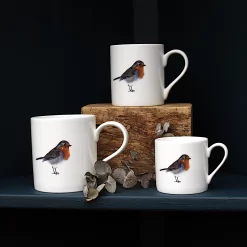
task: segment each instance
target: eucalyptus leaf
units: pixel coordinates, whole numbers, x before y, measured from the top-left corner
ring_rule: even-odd
[[[91,201],[97,198],[99,194],[98,190],[94,188],[93,189],[92,187],[88,189],[87,199],[86,197],[85,201],[87,202]]]
[[[94,187],[92,188],[97,188],[97,181],[96,177],[86,177],[87,187],[89,188]]]
[[[156,132],[157,133],[162,130],[162,128],[161,123],[158,123],[155,130]]]
[[[88,177],[89,178],[93,179],[93,177],[97,177],[97,175],[95,174],[90,173],[92,172],[86,172],[84,176]]]
[[[141,185],[144,189],[148,188],[150,184],[150,180],[146,179],[142,179],[141,181]]]
[[[137,160],[138,158],[138,152],[134,151],[130,151],[130,155],[132,159]]]
[[[102,161],[96,161],[94,165],[94,166],[96,173],[98,176],[107,174],[111,174],[112,172],[110,165],[106,162]]]
[[[133,170],[130,170],[124,180],[123,187],[126,188],[130,188],[134,187],[137,183],[138,181],[136,176],[135,175]]]
[[[141,179],[140,183],[141,181],[141,186],[144,188],[148,188],[150,184],[150,179],[152,178],[152,174],[151,173],[147,173],[143,175],[142,175]]]
[[[89,172],[87,172],[85,173],[87,185],[88,189],[90,187],[96,188],[97,186],[97,176]]]
[[[165,122],[163,126],[163,131],[167,132],[169,127],[170,127],[170,123],[169,122]]]
[[[156,127],[156,130],[155,131],[157,135],[162,135],[164,131],[160,123],[158,123]]]
[[[164,137],[173,137],[175,136],[171,133],[167,133],[162,136]]]
[[[105,188],[108,192],[113,193],[116,191],[116,182],[109,174],[108,179],[105,184]]]
[[[83,188],[83,191],[84,197],[87,197],[88,193],[88,188],[86,184]]]
[[[105,174],[99,175],[98,174],[97,184],[99,185],[103,184],[107,181],[108,177],[108,175],[106,172]]]
[[[141,179],[144,174],[147,174],[145,172],[143,173],[139,173],[141,174],[136,175],[138,182],[141,182]]]
[[[162,135],[164,131],[163,130],[159,130],[161,131],[155,133],[159,136],[161,136]]]
[[[97,191],[100,192],[105,186],[105,184],[102,184],[97,187]]]
[[[118,168],[114,169],[114,170],[112,174],[113,179],[114,178],[117,183],[122,184],[124,183],[124,179],[127,173],[126,172],[123,168]]]

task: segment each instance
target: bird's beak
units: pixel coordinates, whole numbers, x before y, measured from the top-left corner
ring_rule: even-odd
[[[69,144],[68,146],[70,147],[73,146]]]
[[[190,160],[192,158],[189,157],[188,159]]]
[[[144,63],[143,66],[146,66]]]

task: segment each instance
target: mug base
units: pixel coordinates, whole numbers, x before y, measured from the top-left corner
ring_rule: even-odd
[[[81,189],[75,188],[77,189],[54,189],[40,188],[34,187],[35,190],[39,192],[46,193],[61,193],[59,194],[66,193],[70,193],[81,192],[84,190],[80,188]]]
[[[209,188],[204,188],[200,190],[194,191],[188,191],[190,190],[186,191],[185,190],[183,191],[175,191],[171,192],[167,191],[162,191],[157,188],[157,191],[164,194],[182,195],[186,195],[199,194],[207,191],[208,189]]]
[[[125,104],[121,104],[115,103],[112,102],[113,107],[114,106],[123,107],[149,107],[156,106],[160,106],[165,104],[165,102],[153,104],[127,104],[129,103]]]

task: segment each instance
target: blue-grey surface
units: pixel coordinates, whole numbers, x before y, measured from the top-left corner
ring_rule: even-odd
[[[213,179],[207,192],[191,195],[173,195],[163,194],[157,191],[154,184],[151,188],[145,189],[138,187],[130,189],[125,189],[118,187],[115,194],[111,194],[105,191],[95,200],[89,203],[85,203],[82,192],[59,194],[45,193],[34,191],[32,178],[24,178],[26,177],[1,179],[0,184],[0,207],[21,208],[47,208],[90,209],[100,209],[115,210],[119,209],[130,210],[168,210],[195,211],[228,210],[232,211],[239,210],[247,211],[247,176],[231,174],[222,174],[218,173]]]

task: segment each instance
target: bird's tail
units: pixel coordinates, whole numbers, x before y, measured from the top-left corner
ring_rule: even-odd
[[[167,170],[167,168],[163,168],[161,169],[160,170],[160,171]]]
[[[40,157],[38,158],[35,159],[38,160],[45,158],[43,157]]]
[[[120,76],[118,77],[117,77],[113,79],[114,81],[118,79],[120,79],[121,76]]]

